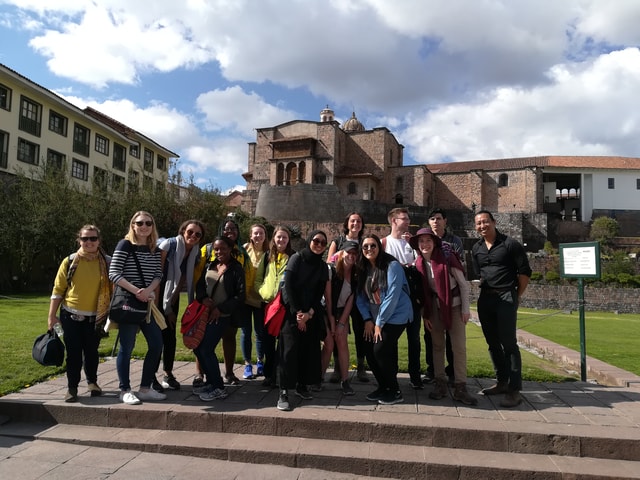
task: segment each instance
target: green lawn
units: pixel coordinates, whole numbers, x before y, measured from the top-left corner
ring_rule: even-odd
[[[2,360],[2,368],[0,372],[0,396],[15,391],[53,376],[64,374],[64,367],[42,367],[31,358],[31,349],[36,336],[46,331],[49,296],[33,296],[8,297],[0,297],[0,353]],[[475,324],[469,324],[467,331],[468,339],[468,375],[473,378],[486,377],[493,378],[493,371],[485,343],[480,329]],[[548,382],[570,379],[551,363],[527,352],[523,352],[523,377],[528,380]],[[640,322],[637,318],[635,322],[624,322],[624,328],[634,327],[633,334],[629,329],[625,332],[616,332],[622,338],[626,338],[625,345],[629,345],[640,328]],[[115,340],[116,331],[111,331],[111,335],[101,341],[100,352],[102,357],[111,355]],[[177,360],[194,361],[193,353],[178,340]],[[616,365],[631,370],[628,365],[635,361],[637,369],[638,362],[629,356],[632,349],[618,349],[620,361],[625,360],[626,368],[619,363]],[[140,358],[144,356],[147,347],[144,339],[140,334],[133,355]],[[403,335],[400,345],[401,370],[406,372],[406,337]],[[353,345],[353,335],[350,336],[352,359],[355,363],[355,349]],[[554,320],[535,323],[531,326],[554,324]],[[603,331],[608,328],[610,318],[603,322]],[[237,362],[242,363],[239,345]],[[184,297],[181,303],[184,309],[187,303]],[[577,314],[568,319],[577,322]],[[587,336],[592,328],[588,320]],[[589,315],[589,320],[599,321]],[[544,336],[532,329],[531,332]],[[568,332],[570,328],[561,329]],[[616,316],[615,321],[621,317]],[[610,363],[616,364],[612,359]]]

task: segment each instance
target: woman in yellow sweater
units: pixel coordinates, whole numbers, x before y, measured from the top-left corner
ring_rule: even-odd
[[[110,257],[106,255],[100,246],[100,231],[95,225],[85,225],[79,230],[77,240],[80,246],[77,252],[66,257],[61,263],[56,276],[48,316],[48,328],[52,329],[56,323],[62,323],[66,351],[68,391],[65,396],[65,402],[76,402],[78,398],[78,391],[83,365],[90,396],[98,396],[103,393],[97,383],[97,370],[99,361],[98,348],[100,337],[97,331],[106,319],[111,295],[111,283],[108,277]],[[60,309],[59,317],[55,315]]]

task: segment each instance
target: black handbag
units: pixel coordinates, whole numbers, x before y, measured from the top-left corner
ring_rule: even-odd
[[[49,330],[49,331],[38,336],[35,341],[32,350],[32,356],[35,361],[44,366],[60,366],[64,363],[65,346],[54,330]]]
[[[116,285],[111,301],[109,309],[109,318],[112,322],[122,324],[141,324],[147,316],[149,307],[148,302],[144,302],[137,299],[135,295],[121,287]],[[144,276],[138,259],[134,250],[133,255],[142,283],[144,281]]]

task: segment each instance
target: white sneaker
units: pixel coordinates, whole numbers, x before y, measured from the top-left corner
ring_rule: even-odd
[[[138,398],[144,401],[161,401],[166,399],[168,397],[163,393],[158,392],[150,387],[147,391],[138,391]]]
[[[130,405],[138,405],[142,403],[138,397],[133,393],[130,391],[121,391],[119,397],[121,402]]]

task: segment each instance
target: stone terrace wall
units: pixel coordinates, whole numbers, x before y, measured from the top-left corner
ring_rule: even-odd
[[[640,303],[638,299],[640,289],[622,288],[605,288],[585,286],[584,294],[585,298],[585,311],[601,311],[640,314]],[[579,307],[578,300],[578,286],[562,286],[530,284],[522,300],[522,306],[528,308],[567,310],[577,311]],[[472,302],[478,301],[479,289],[476,282],[471,282],[471,290]]]

